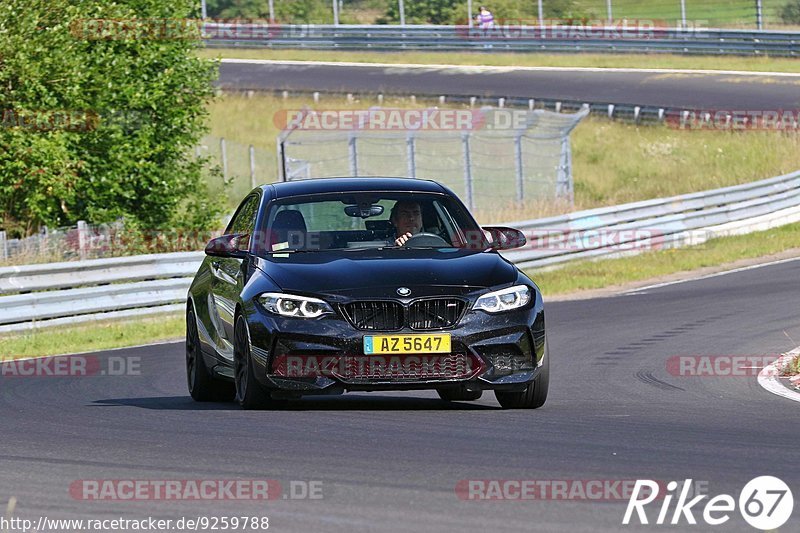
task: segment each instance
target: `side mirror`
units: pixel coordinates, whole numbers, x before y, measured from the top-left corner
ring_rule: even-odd
[[[221,236],[210,240],[205,248],[206,255],[220,257],[226,257],[243,258],[248,253],[250,236],[247,234],[230,234]]]
[[[522,232],[516,229],[505,227],[482,227],[486,233],[489,240],[490,247],[495,250],[508,250],[523,247],[526,243],[526,237]]]

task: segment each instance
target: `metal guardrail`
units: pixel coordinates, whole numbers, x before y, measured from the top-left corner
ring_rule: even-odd
[[[562,52],[657,53],[714,55],[763,55],[793,57],[800,55],[800,32],[795,32],[694,28],[690,29],[651,27],[625,29],[620,27],[575,26],[499,25],[491,30],[482,30],[476,27],[429,25],[272,25],[207,23],[205,27],[207,47],[374,51],[423,50],[454,51],[478,50],[486,52]]]
[[[528,238],[527,248],[503,254],[510,260],[525,268],[543,267],[567,261],[633,252],[638,248],[654,249],[676,247],[705,240],[704,230],[718,225],[760,217],[784,209],[800,206],[800,171],[751,183],[707,191],[583,211],[555,217],[510,223],[509,225],[523,231]],[[596,247],[586,243],[600,239]]]
[[[24,330],[40,327],[88,322],[99,319],[178,312],[183,308],[188,288],[204,256],[203,252],[183,252],[44,264],[0,268],[0,333]]]
[[[763,226],[767,217],[771,225],[786,223],[786,211],[795,211],[793,220],[800,220],[800,171],[793,173],[756,182],[708,191],[589,210],[549,218],[507,223],[527,233],[529,243],[524,249],[504,252],[505,257],[524,268],[546,267],[573,260],[637,253],[648,249],[673,247],[697,243],[696,232],[708,232],[700,240],[725,232],[718,229],[735,223],[738,234]],[[188,252],[0,268],[0,333],[54,325],[71,324],[103,319],[182,311],[189,285],[203,257],[201,252]]]
[[[191,276],[196,272],[199,263],[205,255],[201,252],[155,254],[80,261],[5,267],[0,268],[0,295],[18,292],[33,292],[114,283]]]

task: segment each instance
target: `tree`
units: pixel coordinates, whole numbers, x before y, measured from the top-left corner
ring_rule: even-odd
[[[781,8],[780,15],[783,22],[787,24],[800,24],[800,0],[790,0]]]
[[[194,57],[193,51],[199,44],[197,25],[177,23],[196,13],[196,2],[188,0],[122,0],[106,3],[84,0],[6,0],[0,4],[0,105],[4,117],[0,130],[0,227],[18,234],[31,233],[43,225],[54,226],[74,224],[79,218],[102,224],[124,216],[142,227],[155,228],[209,224],[218,210],[206,194],[201,162],[190,155],[205,129],[206,103],[213,95],[211,81],[217,76],[215,63]]]

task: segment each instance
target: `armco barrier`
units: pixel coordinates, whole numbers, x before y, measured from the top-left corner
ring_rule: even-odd
[[[207,47],[330,50],[372,50],[376,51],[415,50],[506,52],[512,51],[525,52],[659,53],[713,55],[765,55],[791,57],[800,55],[800,32],[714,29],[702,28],[683,29],[675,28],[649,28],[622,30],[618,27],[588,27],[572,26],[548,27],[544,31],[535,25],[500,25],[488,32],[464,26],[409,25],[271,25],[206,23],[205,28]]]
[[[714,236],[745,233],[800,220],[800,171],[752,183],[696,193],[588,210],[550,218],[506,223],[525,232],[530,242],[523,249],[504,252],[504,256],[524,268],[547,267],[568,261],[634,253],[655,247],[675,247],[697,243]],[[0,268],[0,333],[46,326],[85,322],[92,320],[181,311],[193,276],[203,258],[202,252],[186,252],[61,263]],[[615,235],[612,243],[603,239],[581,240],[582,246],[537,246],[536,237],[545,235],[549,244],[569,241],[572,235],[590,233]]]

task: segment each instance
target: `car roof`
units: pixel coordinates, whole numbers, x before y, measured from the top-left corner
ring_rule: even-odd
[[[320,178],[276,183],[263,186],[272,188],[274,198],[282,198],[300,195],[336,192],[381,191],[397,191],[443,193],[449,192],[436,181],[411,178],[381,177],[366,177],[350,178]]]

